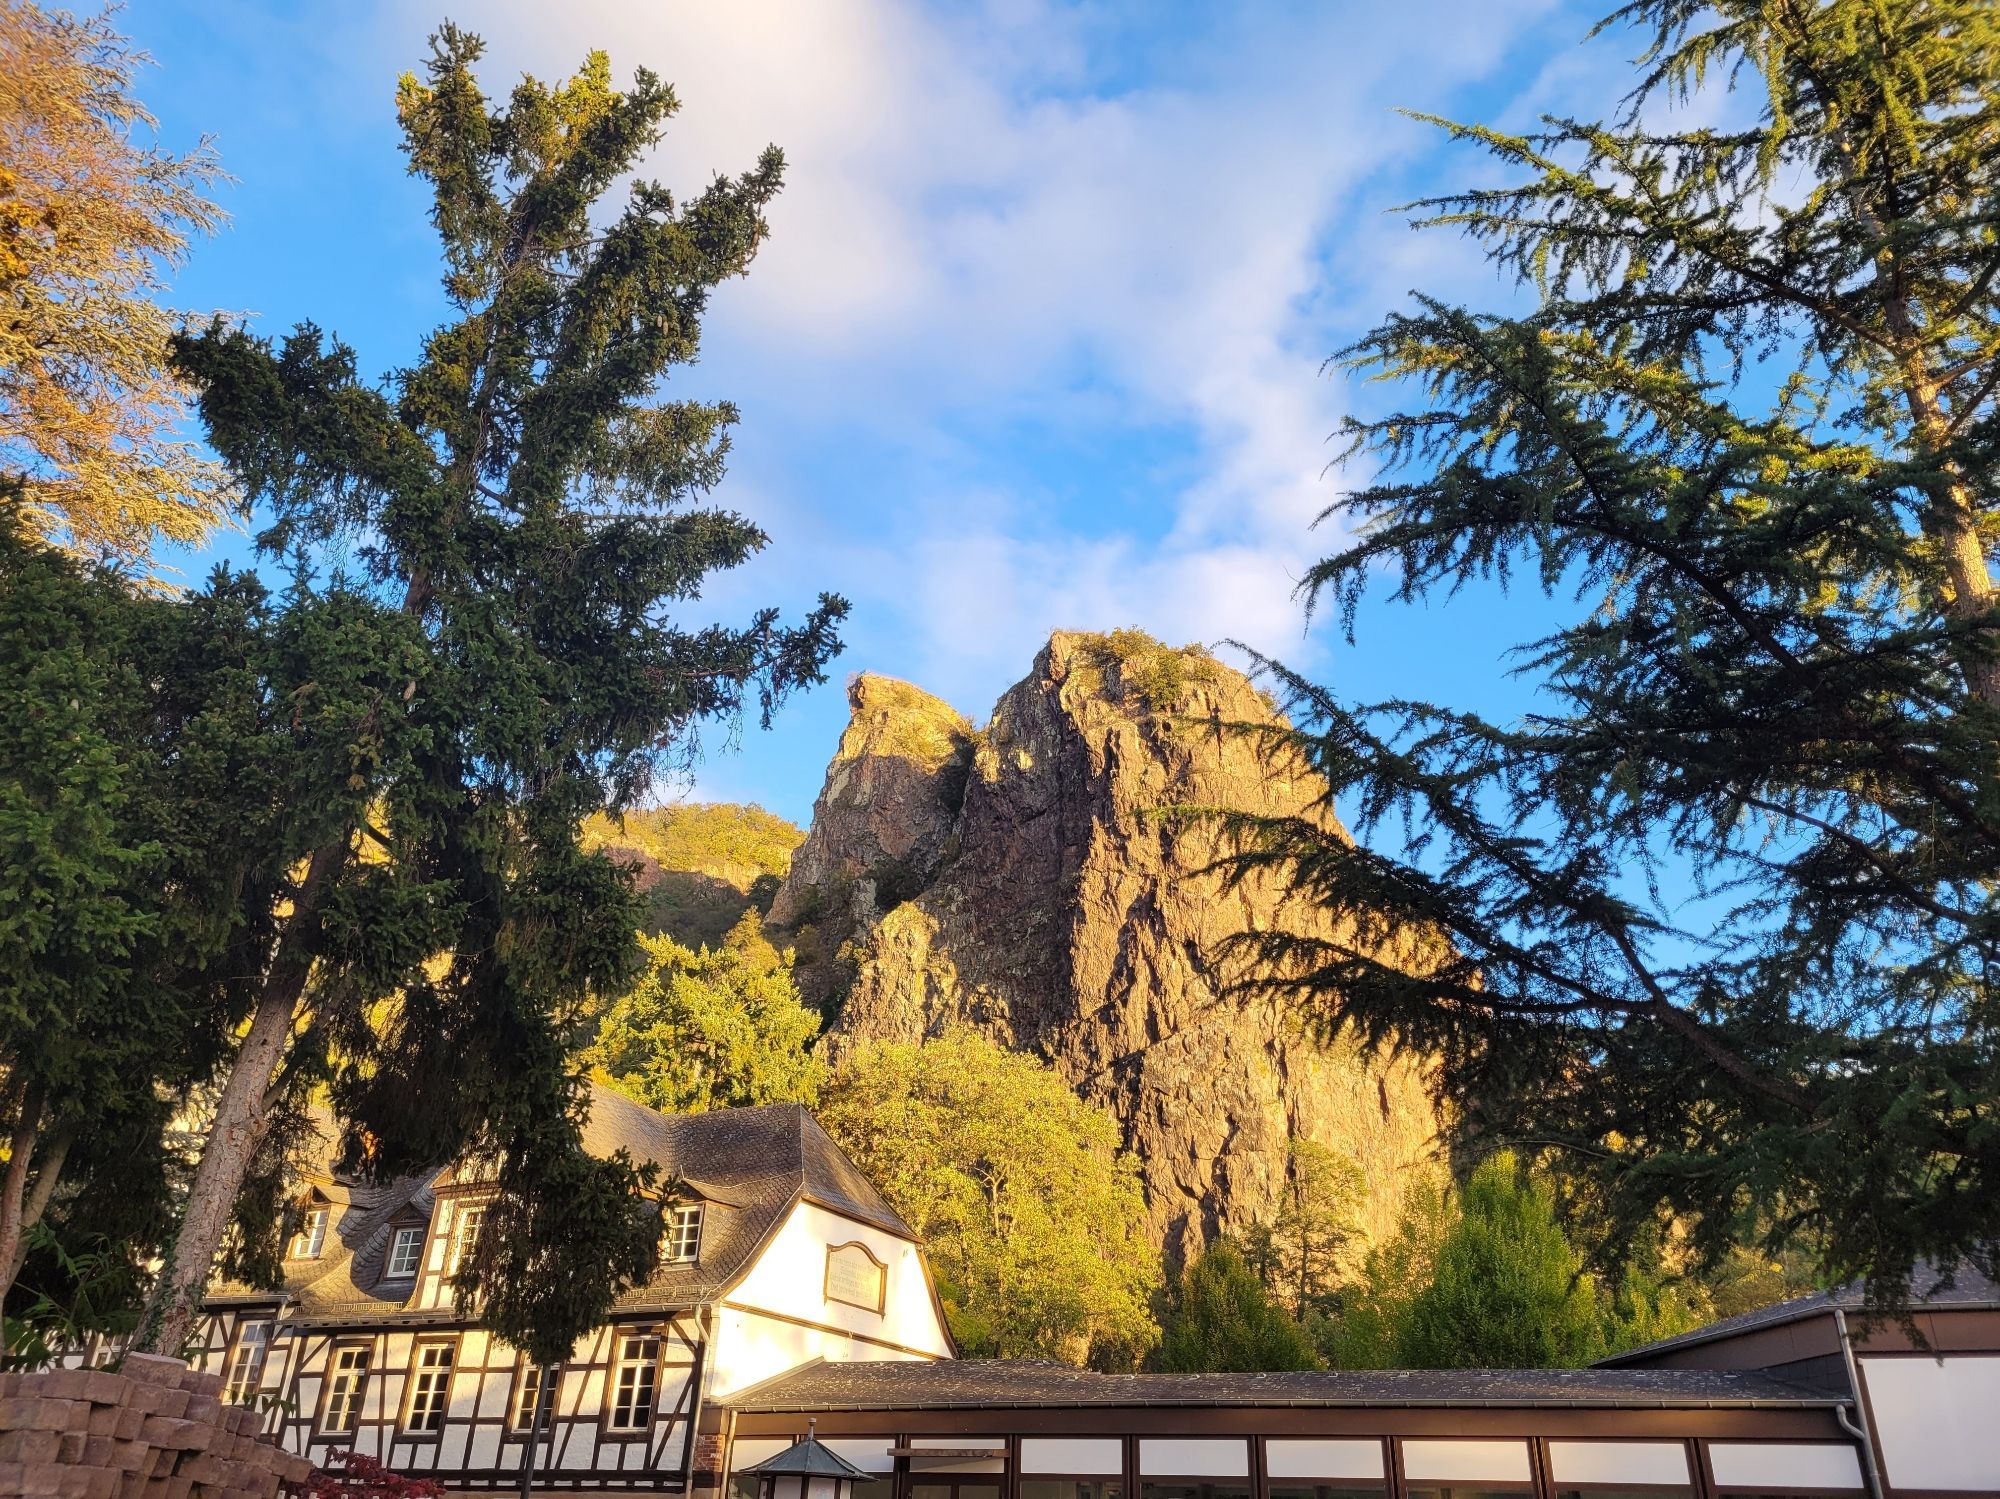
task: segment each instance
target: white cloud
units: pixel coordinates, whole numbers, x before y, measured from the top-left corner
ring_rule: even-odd
[[[704,375],[749,414],[731,499],[771,521],[776,577],[838,586],[856,600],[853,664],[911,675],[981,712],[1051,628],[1138,623],[1176,640],[1238,636],[1297,657],[1302,623],[1289,590],[1331,538],[1306,529],[1334,493],[1323,473],[1343,394],[1318,368],[1338,341],[1464,250],[1415,242],[1356,189],[1433,142],[1393,106],[1448,107],[1456,87],[1498,65],[1509,42],[1556,0],[1424,0],[1375,10],[1259,4],[1194,17],[1199,32],[1177,39],[1105,10],[1016,0],[938,13],[898,0],[492,0],[460,18],[488,38],[495,85],[525,67],[550,74],[588,46],[606,46],[621,70],[641,61],[674,82],[684,102],[656,168],[679,189],[748,165],[768,140],[786,147],[789,180],[750,283],[717,299]],[[1113,511],[1009,464],[1007,444],[1025,430],[1061,453],[1166,444],[1177,453],[1148,503]],[[1360,310],[1328,301],[1329,280],[1371,300]]]

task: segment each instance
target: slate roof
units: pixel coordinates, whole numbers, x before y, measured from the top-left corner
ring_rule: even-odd
[[[1639,1347],[1600,1361],[1599,1367],[1610,1369],[1627,1367],[1666,1352],[1825,1315],[1837,1309],[1854,1314],[1866,1311],[1866,1283],[1858,1280],[1833,1290],[1816,1292],[1726,1318],[1678,1336]],[[1913,1274],[1907,1310],[1916,1313],[1941,1310],[2000,1309],[2000,1285],[1971,1265],[1959,1265],[1948,1284],[1933,1265],[1919,1264]]]
[[[651,1282],[626,1294],[615,1306],[622,1311],[674,1310],[714,1302],[746,1271],[797,1201],[807,1201],[914,1242],[917,1237],[804,1108],[791,1103],[670,1117],[595,1086],[583,1143],[593,1155],[608,1155],[622,1147],[638,1160],[656,1163],[667,1177],[680,1176],[706,1204],[699,1260],[692,1264],[662,1264]],[[328,1236],[319,1259],[288,1262],[283,1296],[298,1323],[342,1323],[357,1320],[455,1320],[450,1308],[421,1310],[411,1305],[416,1279],[385,1280],[384,1268],[394,1226],[430,1222],[440,1168],[374,1185],[321,1178],[314,1186],[331,1206]],[[278,1293],[227,1283],[211,1289],[210,1304],[278,1300]]]
[[[1759,1372],[1688,1370],[1409,1370],[1218,1374],[1105,1374],[1032,1359],[967,1361],[843,1362],[815,1361],[734,1394],[725,1403],[739,1412],[1076,1407],[1581,1407],[1604,1408],[1814,1407],[1838,1404],[1837,1398]]]

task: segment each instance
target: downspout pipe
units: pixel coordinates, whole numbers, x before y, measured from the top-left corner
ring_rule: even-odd
[[[1869,1499],[1884,1499],[1884,1491],[1873,1438],[1862,1402],[1862,1389],[1844,1308],[1834,1307],[1833,1316],[1851,1396],[1849,1404],[1835,1407],[1836,1420],[1843,1430],[1858,1442],[1862,1459],[1864,1481]]]

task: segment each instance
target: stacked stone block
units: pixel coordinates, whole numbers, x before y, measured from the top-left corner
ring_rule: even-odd
[[[196,1371],[177,1359],[130,1353],[117,1371],[66,1369],[0,1375],[0,1495],[32,1499],[272,1499],[282,1491],[301,1492],[311,1469],[308,1460],[288,1453],[261,1432],[263,1413],[222,1403],[220,1377]]]

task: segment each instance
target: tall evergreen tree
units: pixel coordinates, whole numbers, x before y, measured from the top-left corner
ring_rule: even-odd
[[[1572,1167],[1601,1174],[1617,1224],[1679,1214],[1715,1252],[1743,1222],[1763,1223],[1773,1245],[1806,1228],[1828,1277],[1870,1272],[1889,1297],[1923,1258],[2000,1268],[2000,1004],[1994,986],[2000,866],[2000,636],[1991,571],[2000,457],[2000,13],[1981,0],[1634,0],[1609,21],[1648,40],[1627,113],[1608,125],[1554,118],[1530,136],[1448,124],[1516,179],[1421,205],[1427,222],[1468,233],[1531,293],[1524,315],[1483,315],[1424,296],[1348,350],[1349,367],[1417,394],[1409,408],[1347,429],[1384,472],[1328,512],[1355,541],[1310,572],[1308,598],[1352,610],[1372,577],[1417,602],[1487,579],[1578,601],[1575,619],[1520,650],[1540,700],[1510,724],[1425,701],[1354,706],[1282,672],[1302,731],[1286,746],[1312,756],[1369,839],[1412,828],[1405,847],[1348,847],[1309,822],[1243,824],[1249,865],[1281,865],[1308,896],[1353,918],[1352,942],[1262,942],[1277,984],[1303,996],[1329,1024],[1438,1055],[1466,1125],[1573,1147]],[[1741,128],[1675,127],[1677,106],[1725,83],[1751,89],[1758,117]],[[1445,938],[1428,972],[1394,973],[1372,958],[1386,929],[1414,924]]]
[[[1322,1364],[1305,1329],[1269,1297],[1266,1288],[1237,1246],[1225,1241],[1212,1245],[1178,1274],[1167,1288],[1160,1341],[1148,1363],[1165,1372],[1256,1372],[1318,1369]]]
[[[380,1173],[470,1152],[498,1160],[498,1199],[462,1296],[540,1362],[560,1358],[624,1283],[651,1265],[659,1230],[632,1162],[585,1157],[572,1049],[586,1005],[631,972],[636,906],[622,871],[578,842],[585,817],[631,804],[666,753],[687,753],[697,724],[822,680],[845,604],[829,597],[792,629],[764,610],[743,629],[682,627],[669,611],[766,541],[747,519],[698,503],[721,476],[732,407],[660,398],[663,379],[695,357],[708,294],[752,259],[783,165],[777,151],[683,203],[644,179],[594,213],[658,137],[676,102],[666,84],[643,70],[617,91],[602,53],[556,87],[525,78],[496,109],[474,80],[480,42],[447,24],[435,38],[426,80],[406,75],[396,95],[411,171],[430,182],[453,314],[384,392],[361,379],[353,352],[307,324],[276,345],[219,324],[177,343],[215,450],[270,520],[259,546],[296,565],[252,690],[283,770],[267,821],[280,878],[244,888],[244,922],[267,938],[221,995],[236,1041],[177,1235],[136,1342],[143,1349],[180,1347],[225,1238],[252,1259],[280,1243],[282,1157],[307,1090],[324,1085],[343,1124],[349,1164]]]

